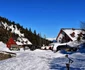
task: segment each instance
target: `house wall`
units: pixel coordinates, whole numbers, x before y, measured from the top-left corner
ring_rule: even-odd
[[[17,50],[15,51],[20,50],[20,48],[23,46],[15,45],[12,44],[10,50]]]
[[[72,41],[66,33],[62,30],[61,30],[57,38],[57,42],[63,43],[67,42]]]
[[[63,43],[67,42],[72,41],[70,37],[65,33],[63,38],[62,39],[62,43]]]

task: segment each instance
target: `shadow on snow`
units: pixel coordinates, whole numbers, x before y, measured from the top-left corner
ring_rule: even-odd
[[[66,65],[67,62],[65,58],[54,58],[50,63],[50,69],[55,70],[67,70]],[[82,70],[80,68],[70,67],[70,70]]]

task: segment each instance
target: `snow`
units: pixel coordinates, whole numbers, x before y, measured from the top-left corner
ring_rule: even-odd
[[[71,47],[78,47],[82,44],[85,43],[85,40],[82,40],[78,42],[76,39],[75,41],[71,41],[66,44],[69,45]]]
[[[73,41],[71,43],[71,41],[66,44],[69,45],[71,47],[77,47],[83,42]]]
[[[56,38],[45,38],[50,41],[56,40]]]
[[[16,41],[17,45],[23,45],[23,43]]]
[[[32,44],[27,38],[22,38],[22,39],[24,42],[24,44]],[[26,42],[27,42],[28,43],[26,43]]]
[[[70,55],[69,54],[69,59],[70,57],[73,61],[72,65],[71,63],[70,66],[70,70],[85,70],[85,61],[84,57],[85,59],[85,54],[79,53],[80,54],[76,53],[75,53]],[[64,57],[62,58],[54,58],[54,60],[50,63],[52,64],[51,67],[52,70],[66,70],[66,63],[68,63],[68,60]],[[80,57],[81,57],[81,58],[80,59]]]
[[[66,45],[68,43],[51,43],[50,46],[53,47],[53,50],[56,51],[58,46],[61,45]]]
[[[19,35],[20,37],[24,37],[24,34],[22,34],[21,35],[20,30],[19,31],[16,25],[15,26],[15,33]]]
[[[78,40],[77,39],[80,33],[81,34],[85,34],[85,31],[81,29],[77,29],[67,28],[68,29],[62,28],[62,31],[64,31],[60,33],[57,39],[57,42],[61,42],[62,38],[64,38],[65,34],[68,35],[69,38],[73,40],[72,41]],[[73,34],[74,34],[74,36],[70,35]]]
[[[69,29],[65,29],[63,30],[73,41],[77,40],[78,34],[80,34],[82,32],[84,35],[85,33],[85,32],[80,29],[74,29],[76,30]],[[75,33],[75,37],[72,37],[70,34],[74,32]]]
[[[56,57],[56,54],[50,51],[34,50],[36,51],[30,51],[22,52],[18,52],[16,53],[20,53],[20,54],[13,58],[1,61],[0,62],[0,69],[3,70],[43,70],[44,67],[44,70],[49,70],[49,65],[51,64],[49,64],[53,57]],[[58,54],[57,57],[59,56]]]
[[[8,27],[7,23],[3,23],[3,21],[2,24],[3,24],[5,29],[7,28],[5,27]]]
[[[13,26],[12,24],[9,28],[13,30],[11,32],[13,33],[15,29],[14,30]]]
[[[80,42],[76,41],[72,41],[65,43],[57,43],[59,42],[55,43],[50,43],[50,47],[53,47],[53,51],[56,51],[58,46],[61,45],[69,45],[67,46],[72,47],[79,48],[77,47],[81,48],[80,45],[84,43],[85,43],[85,40],[81,40]]]
[[[2,21],[3,26],[4,25],[5,28],[5,30],[7,26],[7,30],[12,29],[12,33],[13,32],[17,34],[21,37],[22,36],[24,36],[24,34],[21,34],[19,29],[18,31],[17,25],[16,27],[16,24],[14,29],[13,26],[14,25],[8,26],[6,22],[4,23]]]
[[[52,51],[48,50],[40,50],[38,49],[34,51],[27,50],[29,51],[20,51],[15,53],[19,54],[17,56],[6,60],[0,61],[0,70],[66,70],[66,63],[68,63],[68,61],[66,57],[64,56],[66,55],[59,52],[53,53]],[[85,54],[79,53],[73,53],[75,54],[70,54],[68,55],[70,59],[71,58],[74,62],[70,65],[70,70],[85,70]]]
[[[13,25],[7,26],[9,25],[5,22],[6,23],[1,22],[4,26],[5,30],[7,27],[7,30],[11,30],[9,29],[13,30],[11,32],[19,35],[19,38],[16,40],[20,40],[20,42],[16,41],[17,44],[19,45],[28,44],[32,44],[28,39],[24,37],[24,34],[20,32],[20,28],[19,30],[15,24],[13,28]],[[24,43],[22,43],[23,40]],[[15,27],[15,28],[14,29],[14,27]]]
[[[0,51],[9,51],[9,49],[5,46],[7,45],[2,42],[0,42]]]
[[[66,70],[66,62],[67,64],[69,60],[64,56],[67,54],[62,53],[59,51],[55,53],[53,51],[49,50],[43,50],[37,49],[33,51],[27,50],[24,51],[22,47],[20,50],[21,51],[11,51],[9,52],[13,52],[17,54],[16,57],[11,58],[4,60],[0,61],[0,70]],[[70,70],[85,70],[85,53],[76,52],[72,54],[68,54],[69,58],[70,58],[74,61],[72,62],[74,63],[70,64]],[[0,50],[6,51],[9,51],[5,44],[2,42],[0,42],[0,47],[1,45]]]
[[[17,41],[18,39],[19,41],[20,42],[16,41],[16,43],[19,45],[32,45],[32,43],[26,38],[22,37],[18,37]]]

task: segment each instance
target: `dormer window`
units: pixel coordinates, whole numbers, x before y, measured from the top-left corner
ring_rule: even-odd
[[[79,33],[82,35],[82,32]]]
[[[25,41],[26,44],[28,41]]]
[[[72,36],[70,37],[75,37],[75,32],[74,32],[70,34]]]
[[[81,31],[78,35],[80,38],[82,36],[82,32]]]

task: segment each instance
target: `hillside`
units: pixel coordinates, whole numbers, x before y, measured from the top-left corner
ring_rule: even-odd
[[[2,17],[0,17],[0,41],[5,42],[3,43],[7,43],[8,39],[11,37],[13,37],[14,41],[15,40],[18,45],[24,45],[22,44],[27,45],[31,44],[35,46],[37,47],[35,48],[39,48],[39,46],[43,46],[41,45],[45,44],[47,45],[51,42],[47,40],[41,37],[40,37],[39,33],[37,34],[36,35],[36,30],[34,30],[34,34],[31,30],[31,27],[29,30],[26,28],[25,28],[18,23],[13,22],[15,21],[10,21],[6,18]],[[28,27],[29,27],[29,26],[28,25]]]

